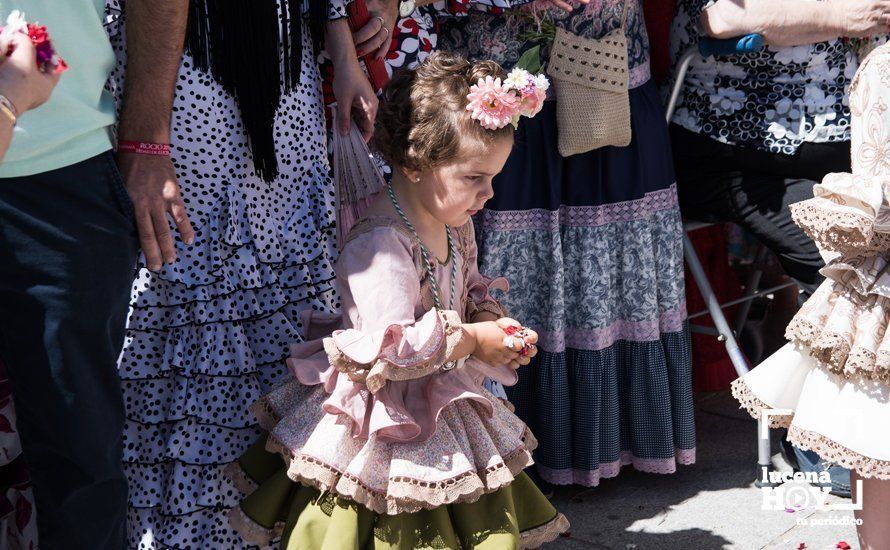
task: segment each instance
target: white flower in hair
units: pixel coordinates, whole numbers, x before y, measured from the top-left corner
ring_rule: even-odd
[[[544,74],[540,74],[535,77],[535,86],[542,91],[546,92],[549,88],[550,84],[549,80]]]
[[[533,78],[528,71],[520,68],[513,68],[503,83],[511,88],[518,90],[526,88],[529,84],[529,80]]]

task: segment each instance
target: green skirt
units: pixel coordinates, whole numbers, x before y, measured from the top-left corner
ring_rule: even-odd
[[[569,522],[551,505],[526,474],[520,473],[510,485],[484,495],[474,502],[455,503],[417,512],[394,515],[377,514],[354,502],[292,481],[280,456],[266,451],[264,437],[248,450],[229,470],[229,475],[244,489],[251,489],[240,505],[229,514],[232,524],[248,542],[263,545],[280,538],[282,550],[429,549],[484,549],[500,550],[538,547],[567,531]]]

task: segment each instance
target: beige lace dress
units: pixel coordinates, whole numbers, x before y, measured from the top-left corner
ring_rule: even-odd
[[[771,425],[788,427],[788,439],[799,447],[817,452],[822,458],[859,471],[863,476],[890,479],[890,354],[890,266],[890,110],[890,45],[876,49],[860,67],[851,88],[853,173],[830,174],[814,188],[814,198],[791,206],[794,219],[814,239],[827,263],[822,272],[826,280],[792,320],[785,334],[791,342],[733,385],[733,394],[752,415],[759,416],[761,409],[785,409],[788,413],[774,416]]]

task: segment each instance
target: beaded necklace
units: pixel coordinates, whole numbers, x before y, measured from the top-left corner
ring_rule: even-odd
[[[425,269],[430,280],[434,301],[437,309],[441,310],[445,309],[441,301],[440,296],[439,288],[433,271],[429,253],[419,235],[400,206],[393,191],[392,185],[390,182],[387,187],[388,193],[394,208],[404,223],[411,232],[418,242]],[[446,233],[448,244],[449,254],[449,258],[452,264],[451,283],[450,287],[449,308],[453,308],[454,302],[457,268],[457,262],[455,257],[454,246],[450,228],[446,225]]]

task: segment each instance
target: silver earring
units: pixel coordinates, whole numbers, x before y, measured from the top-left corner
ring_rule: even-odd
[[[418,177],[413,181],[416,183],[420,183],[421,179],[422,178]]]

